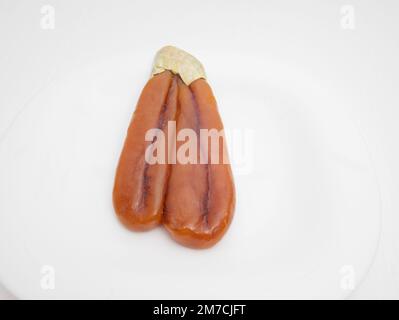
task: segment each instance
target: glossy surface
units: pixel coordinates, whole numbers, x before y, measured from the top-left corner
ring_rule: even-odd
[[[204,248],[212,246],[223,236],[232,219],[235,203],[235,194],[230,164],[223,152],[225,140],[219,139],[219,163],[211,163],[211,139],[200,141],[200,129],[215,129],[222,133],[223,127],[217,108],[216,102],[210,87],[204,79],[198,79],[189,86],[185,85],[178,75],[165,71],[149,80],[142,93],[127,134],[117,170],[113,195],[115,211],[122,222],[129,228],[135,230],[148,230],[162,222],[175,240],[184,245],[195,248]],[[168,121],[176,121],[177,136],[182,129],[192,129],[197,137],[196,163],[180,163],[178,155],[176,163],[150,164],[145,160],[145,150],[152,142],[145,141],[145,135],[148,130],[154,128],[161,129],[168,138]],[[178,150],[187,141],[179,141],[173,146],[174,141],[166,141],[168,155],[172,149]],[[201,153],[208,163],[200,164]],[[203,142],[207,142],[210,148],[205,148]]]

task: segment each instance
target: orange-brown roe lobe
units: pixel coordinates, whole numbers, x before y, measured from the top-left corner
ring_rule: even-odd
[[[211,247],[220,240],[227,230],[232,219],[235,205],[235,193],[232,172],[223,151],[225,141],[220,139],[219,163],[212,163],[210,157],[210,148],[205,148],[200,137],[200,129],[210,129],[223,130],[223,126],[212,91],[206,80],[198,79],[187,85],[176,75],[169,71],[165,71],[152,77],[144,88],[140,97],[132,120],[129,127],[117,169],[113,194],[113,201],[116,214],[125,226],[133,230],[148,230],[160,224],[164,225],[174,239],[181,244],[193,248],[204,248]],[[197,135],[198,139],[196,163],[181,163],[149,164],[145,158],[145,149],[154,142],[144,140],[148,129],[158,128],[164,132],[164,136],[168,138],[168,121],[176,121],[177,134],[181,129],[192,129]],[[185,141],[170,141],[166,140],[167,150],[178,149]],[[209,161],[203,165],[200,160],[201,153]]]
[[[132,120],[129,127],[119,162],[116,174],[113,195],[114,208],[119,218],[128,228],[139,231],[151,229],[160,223],[162,219],[164,198],[170,167],[166,164],[148,164],[145,160],[145,150],[151,142],[145,140],[145,133],[151,128],[159,128],[163,131],[168,120],[175,120],[177,104],[177,77],[170,72],[166,71],[149,80],[140,97]]]
[[[233,179],[229,164],[212,164],[207,154],[208,164],[200,164],[200,155],[205,149],[199,144],[197,154],[197,164],[184,164],[176,163],[172,168],[168,183],[168,191],[165,201],[163,220],[165,226],[175,240],[186,246],[197,248],[205,248],[213,245],[220,240],[230,224],[233,214],[235,202]],[[205,80],[200,79],[193,82],[189,87],[179,81],[179,103],[181,107],[177,121],[177,131],[186,128],[191,128],[199,135],[199,129],[211,129],[222,130],[223,127],[211,89]],[[219,159],[223,159],[223,148],[219,148]],[[177,142],[177,150],[180,144],[185,142]]]

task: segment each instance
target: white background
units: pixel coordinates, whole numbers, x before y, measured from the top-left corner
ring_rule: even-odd
[[[143,46],[150,49],[150,55],[165,44],[174,44],[205,58],[209,48],[217,52],[240,52],[242,56],[261,55],[277,57],[310,72],[323,80],[351,105],[351,111],[366,140],[377,173],[382,203],[382,233],[377,254],[366,278],[353,294],[351,298],[399,298],[399,216],[399,160],[398,141],[399,99],[398,95],[399,53],[399,4],[395,1],[171,1],[164,2],[144,1],[9,1],[0,0],[0,33],[1,37],[0,58],[0,139],[6,134],[32,99],[56,76],[78,65],[92,61],[105,52],[131,52]],[[41,8],[47,4],[55,7],[55,30],[45,30],[41,29]],[[345,5],[352,5],[355,11],[355,28],[349,30],[342,27],[341,22],[342,17],[341,8]],[[1,291],[0,298],[12,297],[5,291]]]

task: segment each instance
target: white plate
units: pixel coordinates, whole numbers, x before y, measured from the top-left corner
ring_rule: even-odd
[[[0,143],[0,278],[9,290],[21,298],[322,298],[343,298],[365,274],[376,248],[380,224],[379,195],[367,149],[341,101],[336,101],[333,91],[302,70],[297,70],[280,61],[254,56],[246,59],[246,70],[232,70],[228,68],[236,60],[242,58],[209,52],[205,66],[215,93],[226,128],[248,136],[244,163],[234,163],[237,194],[237,208],[232,226],[222,241],[212,249],[199,251],[185,248],[173,242],[161,228],[145,233],[132,233],[123,228],[115,217],[111,201],[114,173],[127,127],[139,94],[148,77],[152,52],[137,52],[108,57],[75,67],[67,74],[56,76],[53,82],[31,101]],[[232,139],[230,145],[233,161],[243,154]],[[48,286],[49,270],[54,270],[55,287]]]

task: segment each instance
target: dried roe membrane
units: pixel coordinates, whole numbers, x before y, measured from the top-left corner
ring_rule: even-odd
[[[176,241],[186,246],[196,248],[207,248],[219,241],[226,231],[232,219],[235,205],[235,192],[231,168],[227,158],[225,140],[219,139],[218,163],[211,162],[211,138],[200,140],[200,129],[214,129],[222,133],[223,127],[212,91],[205,78],[205,72],[200,62],[186,52],[168,45],[160,50],[155,59],[152,77],[143,89],[129,127],[117,169],[113,194],[113,203],[117,215],[124,225],[133,230],[148,230],[162,223]],[[173,139],[182,129],[191,129],[197,137],[195,160],[188,163],[181,163],[178,158],[171,161],[168,155],[176,155],[186,142]],[[149,163],[146,158],[146,151],[161,140],[146,141],[146,132],[155,128],[162,131],[166,150],[164,163]],[[169,125],[173,120],[175,124],[176,131]]]

